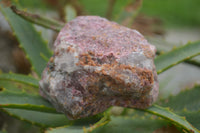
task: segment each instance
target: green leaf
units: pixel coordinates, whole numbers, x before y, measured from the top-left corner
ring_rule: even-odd
[[[184,111],[180,113],[181,115],[185,116],[188,121],[199,130],[200,130],[200,111],[190,111],[192,112],[188,111]]]
[[[175,96],[170,96],[168,99],[164,100],[163,100],[159,103],[163,106],[169,107],[175,111],[179,114],[183,116],[194,126],[200,130],[200,101],[199,97],[200,93],[200,86],[198,85],[193,88],[188,90],[186,90],[184,91]]]
[[[50,50],[48,49],[47,45],[40,36],[40,34],[36,32],[36,31],[33,26],[33,25],[21,18],[12,12],[10,8],[4,8],[1,4],[0,6],[0,10],[3,14],[11,26],[20,43],[20,45],[25,51],[27,55],[27,58],[29,58],[32,64],[33,68],[38,75],[39,76],[40,76],[47,63],[47,61],[41,57],[41,55],[47,57],[45,58],[50,58],[50,57],[52,54]]]
[[[105,114],[104,112],[104,117],[102,117],[99,121],[92,125],[86,124],[88,125],[78,125],[75,123],[74,122],[73,126],[67,127],[69,126],[59,127],[51,129],[48,130],[47,133],[60,133],[68,131],[71,133],[75,132],[76,133],[82,133],[83,131],[86,132],[91,132],[102,126],[103,126],[109,122],[110,120],[110,114],[106,112]]]
[[[0,92],[0,107],[9,108],[25,109],[28,110],[39,111],[44,112],[57,113],[57,112],[50,103],[45,100],[41,96],[37,95],[35,95],[24,93],[17,93],[8,91],[4,89],[1,91]]]
[[[176,94],[181,90],[187,88],[183,86],[187,86],[198,81],[200,76],[199,77],[199,73],[198,66],[200,66],[200,56],[197,56],[193,58],[185,61],[182,63],[172,68],[165,73],[159,75],[159,98],[164,99],[170,96],[170,94]],[[155,38],[149,37],[151,38],[147,38],[150,43],[155,45],[157,50],[157,55],[159,55],[169,51],[174,48],[182,46],[181,43],[170,43],[162,39]],[[187,65],[190,64],[192,65]],[[194,66],[196,67],[193,67]]]
[[[151,133],[157,129],[162,127],[168,124],[165,121],[152,119],[144,119],[138,118],[136,119],[128,117],[111,117],[111,121],[107,124],[95,129],[95,130],[91,132],[98,133]],[[70,126],[72,127],[65,127],[52,129],[46,132],[49,133],[67,133],[65,132],[74,133],[78,133],[89,132],[82,127]]]
[[[136,119],[128,117],[111,117],[111,122],[110,122],[106,125],[102,127],[98,128],[93,132],[102,133],[151,133],[157,129],[162,127],[167,124],[165,121],[152,119],[146,119],[138,118]]]
[[[0,88],[5,88],[7,90],[14,92],[20,92],[18,93],[25,92],[31,94],[38,94],[38,90],[39,92],[38,88],[31,86],[33,85],[29,85],[22,83],[18,82],[5,79],[1,79],[0,82]]]
[[[42,97],[38,95],[39,89],[32,86],[32,83],[35,83],[32,77],[28,77],[27,79],[23,79],[27,76],[15,74],[1,74],[0,76],[0,87],[2,88],[0,91],[0,107],[13,108],[18,108],[30,110],[34,110],[44,112],[48,112],[57,113],[57,112],[53,106],[43,98]],[[19,83],[21,82],[25,82],[28,84],[25,84]],[[4,78],[3,81],[1,78]],[[19,79],[21,76],[21,80]],[[18,81],[20,81],[19,82],[15,82]],[[11,81],[14,80],[16,81]]]
[[[83,126],[87,126],[93,124],[99,120],[102,116],[102,114],[100,114],[93,116],[81,119],[75,120],[70,120],[63,114],[48,113],[44,112],[32,111],[31,110],[15,109],[4,108],[2,109],[0,108],[3,111],[9,115],[17,118],[17,119],[25,121],[38,126],[43,127],[54,127],[72,125]]]
[[[179,47],[176,49],[169,52],[163,54],[155,58],[155,62],[156,68],[158,74],[170,68],[171,67],[172,67],[179,63],[189,59],[195,56],[200,54],[200,43],[199,41],[197,42],[189,43],[183,46]]]
[[[76,126],[78,127],[72,126],[68,126],[70,127],[63,127],[53,128],[45,132],[48,133],[84,133],[83,128],[84,127],[80,127]]]
[[[39,91],[38,88],[31,86],[37,82],[31,77],[26,76],[22,75],[14,74],[1,74],[0,77],[0,87],[2,88],[0,91],[0,107],[10,108],[14,108],[40,111],[42,112],[46,112],[57,113],[57,112],[53,106],[38,94]],[[21,82],[25,82],[27,84],[19,83]],[[24,78],[27,77],[27,79]]]
[[[187,121],[184,117],[181,117],[172,112],[167,108],[160,107],[160,106],[155,105],[149,108],[144,110],[145,111],[146,111],[153,114],[161,117],[169,121],[178,127],[184,132],[184,131],[196,133],[199,133],[200,131],[199,131],[195,128],[189,123]]]
[[[199,111],[200,109],[200,101],[199,97],[200,93],[200,86],[198,85],[193,88],[182,92],[175,96],[171,96],[167,99],[166,100],[162,100],[162,102],[160,103],[162,106],[169,107],[175,111],[181,111],[187,109],[185,110],[194,111]],[[199,122],[200,124],[200,120],[199,118]]]
[[[8,74],[0,74],[0,80],[6,80],[15,81],[25,84],[30,85],[37,88],[40,86],[38,84],[39,82],[40,81],[30,76],[19,74],[10,73]]]
[[[0,109],[9,115],[23,121],[25,121],[38,126],[43,127],[54,127],[67,125],[71,125],[73,122],[66,118],[67,117],[63,114],[55,114],[42,112],[27,110],[19,109],[15,109],[3,108],[5,109]]]
[[[159,56],[162,52],[163,55],[164,52],[168,52],[169,51],[175,47],[179,47],[182,45],[178,43],[170,43],[164,40],[159,38],[147,37],[147,39],[151,44],[155,45],[157,50],[156,52]],[[196,66],[200,67],[200,59],[197,55],[197,57],[184,61],[186,63]]]

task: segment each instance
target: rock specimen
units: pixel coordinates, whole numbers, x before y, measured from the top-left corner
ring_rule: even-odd
[[[156,100],[158,93],[158,87],[157,74],[155,68],[154,62],[153,62],[156,50],[154,46],[150,45],[147,41],[138,31],[127,28],[116,23],[100,17],[94,16],[80,16],[65,25],[65,26],[60,32],[54,45],[54,55],[50,59],[47,66],[43,72],[41,81],[40,82],[40,94],[51,102],[59,112],[63,112],[71,119],[76,119],[93,115],[104,111],[111,106],[118,106],[143,109],[149,107]]]

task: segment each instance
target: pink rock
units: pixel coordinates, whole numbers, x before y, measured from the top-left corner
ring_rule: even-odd
[[[158,96],[158,82],[154,62],[154,58],[156,50],[154,46],[149,44],[145,38],[136,30],[130,29],[113,22],[108,21],[107,19],[95,16],[80,16],[65,25],[65,26],[60,32],[54,45],[55,46],[54,53],[49,62],[42,75],[42,79],[40,82],[40,94],[51,102],[59,112],[64,112],[71,120],[94,115],[104,111],[111,106],[118,106],[143,109],[151,106]]]

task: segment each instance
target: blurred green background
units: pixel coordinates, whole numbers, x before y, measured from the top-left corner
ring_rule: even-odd
[[[165,25],[170,26],[178,26],[178,27],[182,26],[200,27],[200,0],[144,0],[143,2],[143,6],[141,12],[151,16],[155,16],[159,17],[163,20]]]
[[[170,27],[183,27],[181,26],[190,27],[200,27],[200,0],[143,0],[143,5],[140,12],[146,15],[160,18],[164,23],[165,26]],[[108,4],[107,4],[109,0],[73,0],[83,5],[87,12],[88,12],[92,15],[106,16],[105,15]],[[56,2],[53,0],[34,0],[30,1],[26,0],[13,0],[11,1],[18,2],[24,7],[28,8],[28,9],[37,7],[39,9],[49,9],[46,3],[52,3],[51,7],[56,3],[66,3],[71,1],[69,0],[58,0],[61,2]],[[116,0],[113,12],[119,12],[118,8],[117,7],[122,5],[126,5],[127,2],[133,1],[135,0]],[[43,2],[46,4],[41,4]]]

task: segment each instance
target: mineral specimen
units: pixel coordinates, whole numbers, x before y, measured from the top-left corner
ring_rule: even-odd
[[[151,106],[158,96],[158,87],[157,74],[155,70],[155,66],[153,61],[156,50],[154,46],[149,44],[145,38],[136,30],[130,29],[113,22],[108,21],[107,19],[95,16],[80,16],[65,25],[65,26],[60,32],[54,44],[54,55],[50,59],[47,66],[43,72],[41,81],[40,82],[40,94],[51,102],[59,112],[65,113],[69,119],[77,119],[97,114],[104,111],[111,106],[118,106],[143,109]]]

